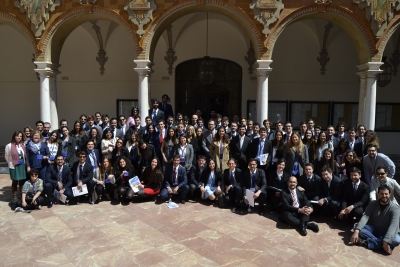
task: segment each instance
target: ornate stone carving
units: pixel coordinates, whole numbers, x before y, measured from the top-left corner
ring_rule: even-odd
[[[101,32],[101,28],[97,25],[97,21],[91,21],[93,30],[96,32],[96,37],[97,35],[99,46],[99,50],[97,58],[96,56],[96,61],[100,64],[100,68],[99,68],[101,76],[102,75],[103,75],[105,70],[104,66],[107,61],[108,61],[108,56],[107,58],[106,53],[103,47],[103,40]]]
[[[254,1],[250,4],[250,8],[254,10],[254,18],[262,24],[264,25],[264,30],[262,31],[267,37],[270,32],[269,25],[273,23],[278,20],[280,14],[284,7],[284,5],[281,0],[252,0]]]
[[[15,6],[20,8],[21,12],[26,13],[28,22],[32,23],[31,24],[31,28],[34,33],[36,37],[40,37],[45,28],[45,24],[49,19],[49,13],[54,11],[56,6],[60,6],[61,0],[16,0],[14,3]]]
[[[152,16],[152,12],[157,8],[157,6],[153,0],[128,0],[124,8],[128,13],[129,14],[129,18],[131,22],[138,26],[138,29],[136,33],[140,36],[142,36],[144,32],[143,28],[145,24],[149,23],[153,18]]]
[[[328,4],[332,3],[332,0],[315,0],[315,3],[330,3]]]
[[[169,47],[164,58],[168,64],[168,71],[169,75],[172,75],[173,71],[173,64],[177,59],[176,55],[175,57],[175,52],[172,46],[172,26],[170,25],[167,29],[168,41]]]
[[[321,66],[320,70],[320,74],[323,75],[325,74],[326,68],[325,68],[330,59],[328,52],[326,48],[326,45],[328,38],[330,30],[333,26],[333,25],[330,21],[325,27],[324,35],[323,40],[323,46],[320,53],[320,57],[317,58],[317,60],[320,64]]]
[[[393,17],[394,11],[400,10],[400,0],[353,0],[353,2],[358,4],[361,9],[366,9],[367,18],[372,21],[371,27],[377,38],[381,37],[389,22]]]
[[[252,42],[250,40],[250,47],[247,53],[247,57],[246,55],[245,58],[246,61],[249,65],[248,71],[250,75],[252,75],[254,70],[253,66],[256,61],[255,52],[253,48]]]
[[[92,5],[96,3],[98,1],[96,0],[79,0],[80,4],[92,4]]]

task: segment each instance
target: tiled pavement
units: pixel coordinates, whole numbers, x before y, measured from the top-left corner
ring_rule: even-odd
[[[309,232],[306,237],[301,237],[294,229],[277,222],[276,214],[270,213],[263,217],[256,214],[233,214],[227,209],[219,209],[207,203],[187,203],[176,209],[168,209],[165,204],[157,205],[152,202],[138,202],[121,205],[114,205],[109,202],[102,202],[96,205],[82,204],[74,206],[55,205],[50,210],[45,207],[40,211],[35,211],[29,214],[12,212],[6,204],[11,197],[9,175],[0,174],[0,266],[180,266],[400,266],[400,248],[395,249],[393,255],[388,256],[381,252],[374,252],[364,248],[347,246],[351,233],[348,226],[332,221],[319,223],[320,233]]]

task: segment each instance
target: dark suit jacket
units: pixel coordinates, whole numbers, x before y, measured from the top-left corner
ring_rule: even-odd
[[[243,175],[242,171],[238,168],[235,168],[234,173],[234,178],[236,182],[236,185],[243,186]],[[231,184],[230,174],[230,170],[229,169],[225,169],[223,175],[224,186],[230,186]]]
[[[237,137],[233,137],[230,145],[231,153],[232,157],[236,159],[239,162],[244,162],[246,165],[247,163],[248,151],[250,147],[251,143],[251,139],[249,137],[245,136],[243,142],[241,150],[240,147],[240,136],[235,136]]]
[[[161,132],[159,131],[155,134],[154,139],[154,145],[153,143],[155,150],[156,154],[159,159],[162,159],[161,151],[161,147],[162,143],[160,143],[160,136]],[[164,140],[167,136],[167,129],[164,129],[163,134],[163,135]]]
[[[362,145],[361,141],[355,141],[354,145],[353,150],[356,154],[358,158],[359,157],[362,158],[363,156],[363,152]]]
[[[142,139],[144,134],[145,128],[145,127],[140,126],[138,130],[137,128],[138,128],[135,124],[134,126],[130,126],[128,130],[127,128],[127,131],[126,131],[124,139],[125,139],[125,142],[129,140],[131,136],[134,132],[137,132],[140,138]]]
[[[50,183],[56,186],[58,182],[58,168],[56,164],[52,164],[47,168],[46,177],[46,183]],[[72,179],[71,170],[68,166],[64,165],[63,167],[61,177],[62,175],[61,183],[63,184],[63,188],[70,188],[72,184]]]
[[[165,115],[163,111],[159,109],[158,110],[156,115],[153,119],[153,109],[150,109],[149,111],[149,115],[151,119],[152,117],[152,123],[153,125],[157,125],[158,124],[158,120],[162,119],[163,120],[165,121]]]
[[[93,168],[89,160],[89,163],[86,161],[83,168],[83,174],[82,183],[85,184],[92,179],[93,179]],[[75,162],[71,170],[72,174],[72,187],[76,186],[78,184],[76,174],[77,176],[79,165],[79,161]]]
[[[96,158],[97,163],[96,167],[99,167],[101,164],[101,157],[99,152],[100,151],[96,149],[92,150],[94,151]],[[92,166],[89,156],[89,152],[90,151],[86,150],[87,157],[86,158],[86,162],[91,166]]]
[[[268,186],[271,186],[280,189],[282,189],[287,186],[287,181],[289,180],[290,176],[290,175],[285,172],[284,171],[281,180],[278,179],[278,176],[276,171],[272,171],[269,175],[267,182]]]
[[[208,169],[208,167],[206,163],[204,167],[203,166],[203,170],[204,171],[200,172],[200,169],[197,163],[193,165],[192,164],[192,169],[191,174],[192,174],[190,178],[190,183],[196,185],[194,186],[198,187],[200,186],[202,182],[201,178],[203,177],[200,175]]]
[[[314,200],[314,199],[317,195],[318,197],[320,196],[321,186],[321,177],[315,174],[313,174],[310,182],[309,183],[307,177],[304,173],[302,176],[301,175],[298,182],[298,186],[299,186],[305,189],[305,192],[304,192],[306,196],[309,200]]]
[[[340,140],[340,138],[338,136],[340,135],[337,133],[335,133],[334,136],[337,140],[338,139],[339,142]],[[348,134],[345,132],[342,138],[348,139]]]
[[[249,158],[256,158],[257,156],[259,144],[260,142],[260,138],[256,138],[254,139],[253,139],[249,149]],[[272,156],[272,144],[270,140],[265,139],[264,141],[264,145],[262,154],[266,154],[266,153],[270,154],[268,155],[267,164],[263,167],[266,167],[270,164]]]
[[[288,187],[285,187],[282,191],[281,195],[282,211],[287,211],[293,213],[298,213],[298,208],[293,207],[293,201],[291,193]],[[312,205],[311,204],[303,192],[299,191],[296,187],[296,193],[299,204],[299,208],[301,208],[305,206],[309,207]]]
[[[173,110],[171,105],[167,103],[163,104],[165,103],[160,102],[162,103],[159,103],[159,110],[163,111],[164,112],[164,116],[166,120],[169,116],[175,117],[174,116]],[[165,108],[164,106],[165,105]]]
[[[255,182],[261,191],[266,192],[267,184],[265,172],[261,169],[257,168],[256,171],[255,178]],[[243,183],[246,189],[250,189],[251,187],[251,173],[250,169],[245,170],[243,175],[244,179],[244,183]]]
[[[62,140],[59,141],[59,147],[61,147],[61,152],[66,152],[67,154],[67,156],[65,158],[65,162],[69,164],[69,166],[72,166],[75,161],[77,161],[77,158],[75,153],[75,149],[76,145],[75,138],[71,136],[69,136],[69,139],[65,146],[66,147],[62,147]]]
[[[179,165],[178,166],[178,173],[177,171],[178,179],[178,187],[180,188],[183,186],[187,185],[187,176],[186,169],[183,167]],[[174,185],[173,184],[173,165],[169,165],[166,170],[164,178],[165,182],[165,186],[166,188],[171,187],[171,189]]]
[[[357,189],[356,193],[354,193],[354,186],[351,180],[349,179],[344,182],[343,198],[341,206],[342,206],[342,209],[352,205],[356,208],[362,206],[360,207],[366,208],[367,205],[369,200],[369,186],[365,183],[361,181]]]
[[[343,184],[342,180],[339,177],[332,175],[332,180],[329,188],[328,189],[328,184],[325,180],[321,181],[321,194],[320,198],[326,198],[329,202],[333,200],[334,201],[338,201],[336,202],[341,203],[342,198]]]

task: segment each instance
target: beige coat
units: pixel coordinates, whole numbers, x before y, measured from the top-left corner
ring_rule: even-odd
[[[211,159],[213,159],[216,163],[216,168],[219,168],[222,172],[226,169],[228,169],[228,167],[227,165],[229,160],[230,152],[229,143],[224,143],[223,155],[222,162],[222,166],[220,166],[219,149],[219,142],[213,141],[210,147],[210,151]]]

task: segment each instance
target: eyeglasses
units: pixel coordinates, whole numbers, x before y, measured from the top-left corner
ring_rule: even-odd
[[[376,174],[379,176],[382,176],[386,174],[385,172],[381,172]]]

